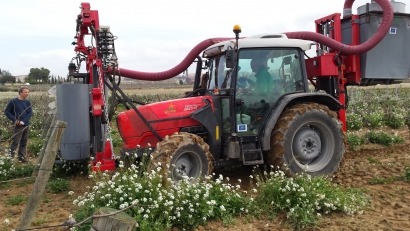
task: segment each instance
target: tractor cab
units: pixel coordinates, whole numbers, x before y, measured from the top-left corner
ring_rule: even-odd
[[[245,164],[263,164],[262,145],[263,131],[281,97],[288,94],[307,91],[307,81],[304,63],[304,51],[310,48],[311,42],[287,39],[285,35],[270,35],[268,36],[258,36],[235,40],[226,41],[213,45],[203,52],[203,56],[206,60],[206,73],[202,75],[201,88],[206,89],[206,94],[211,94],[219,107],[219,111],[216,116],[220,119],[221,141],[223,154],[222,159],[233,160],[237,159]]]

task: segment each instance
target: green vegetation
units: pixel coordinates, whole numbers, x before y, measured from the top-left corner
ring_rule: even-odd
[[[314,177],[304,174],[288,177],[282,171],[272,171],[261,173],[255,173],[251,178],[255,180],[256,186],[253,190],[247,191],[242,190],[239,182],[235,185],[228,183],[229,179],[225,178],[221,175],[208,176],[204,181],[193,182],[189,178],[177,184],[163,178],[159,168],[149,172],[145,171],[144,162],[125,168],[121,161],[119,170],[112,177],[105,173],[96,173],[92,175],[97,185],[89,192],[77,198],[74,202],[78,207],[75,216],[77,220],[82,220],[90,216],[98,207],[109,207],[117,209],[130,208],[124,211],[137,219],[140,230],[169,230],[172,226],[184,230],[191,230],[199,225],[211,220],[221,220],[228,224],[236,216],[275,216],[285,212],[291,224],[296,229],[313,226],[322,215],[334,212],[342,212],[348,214],[353,214],[362,211],[369,201],[363,192],[355,189],[345,189],[332,184],[329,179],[322,177]],[[80,230],[89,230],[89,227],[84,227]]]
[[[367,143],[380,144],[386,146],[390,146],[395,144],[399,144],[404,142],[404,138],[400,136],[391,134],[381,131],[371,131],[364,134],[358,134],[350,132],[347,135],[347,140],[348,144],[351,149],[356,150],[362,145]]]
[[[359,130],[365,127],[370,128],[378,128],[385,125],[393,129],[397,129],[402,127],[409,121],[410,105],[410,93],[409,89],[393,88],[387,88],[383,89],[379,88],[367,88],[349,87],[348,95],[349,97],[349,105],[347,111],[347,126],[348,130],[353,131]]]
[[[369,183],[374,185],[377,184],[387,184],[395,181],[399,179],[396,177],[373,177],[373,178],[369,180]]]
[[[372,157],[368,157],[367,159],[369,163],[374,164],[380,164],[380,161]]]
[[[0,154],[0,181],[3,181],[18,178],[27,177],[31,176],[32,172],[33,172],[34,166],[30,164],[15,164],[9,157],[1,156]]]
[[[376,111],[374,111],[370,112],[366,118],[364,118],[366,126],[372,128],[377,128],[383,126],[385,122],[384,113],[383,115],[382,110],[381,108],[377,108]]]
[[[348,130],[361,130],[359,129],[363,128],[363,119],[362,115],[352,112],[347,114],[347,126]]]
[[[348,133],[347,136],[347,141],[350,148],[354,150],[358,149],[359,147],[365,143],[365,138],[362,136],[350,133]]]
[[[25,202],[27,199],[25,196],[21,195],[16,195],[6,199],[6,204],[9,205],[14,206],[19,205],[25,203]]]
[[[199,225],[213,219],[221,219],[228,222],[232,217],[241,214],[246,214],[249,201],[240,191],[240,186],[233,186],[224,182],[223,176],[217,176],[214,182],[211,175],[205,181],[193,183],[188,179],[177,184],[174,184],[163,178],[159,172],[161,168],[151,171],[146,171],[146,165],[144,160],[137,165],[133,164],[129,168],[125,168],[123,162],[121,162],[118,170],[112,177],[105,173],[93,173],[96,184],[92,191],[78,198],[74,202],[79,208],[75,215],[76,219],[80,220],[92,215],[95,209],[102,207],[109,207],[118,209],[122,209],[132,206],[126,212],[135,217],[138,222],[140,230],[164,230],[172,226],[176,226],[182,229],[191,230]]]
[[[34,226],[45,226],[49,221],[50,220],[46,217],[39,217],[41,218],[37,218],[32,221],[31,225]]]
[[[371,131],[366,134],[366,136],[370,143],[383,144],[381,145],[390,146],[396,144],[402,143],[404,142],[404,138],[399,136],[391,135],[384,132],[375,132]]]
[[[81,175],[85,176],[88,175],[89,168],[89,164],[87,160],[71,161],[60,160],[61,162],[60,164],[56,164],[53,168],[52,177],[57,178],[62,178],[72,176]]]
[[[410,166],[406,168],[404,176],[404,180],[406,181],[410,181]]]
[[[33,156],[38,156],[42,148],[43,143],[43,139],[42,141],[41,137],[32,137],[31,136],[30,141],[27,146],[27,151],[28,149]]]
[[[166,230],[174,226],[180,229],[190,230],[211,220],[220,220],[229,224],[235,216],[245,216],[251,219],[255,217],[272,217],[284,214],[295,230],[314,226],[322,216],[333,212],[351,214],[363,212],[369,200],[364,193],[357,189],[338,187],[325,177],[311,177],[305,174],[288,177],[281,171],[266,171],[253,174],[254,189],[244,191],[239,183],[233,184],[226,178],[220,175],[213,175],[200,182],[183,181],[178,184],[173,184],[159,174],[158,170],[146,171],[145,164],[130,161],[127,165],[121,162],[117,172],[113,174],[103,173],[89,173],[88,162],[66,162],[62,159],[62,164],[55,165],[47,190],[53,193],[67,192],[69,188],[67,177],[75,174],[92,175],[96,185],[87,193],[73,201],[79,207],[75,213],[76,220],[80,221],[90,216],[98,207],[109,207],[117,209],[131,208],[124,210],[135,218],[141,230]],[[394,130],[410,124],[410,91],[402,89],[358,89],[349,90],[349,107],[347,111],[347,141],[351,149],[357,149],[364,144],[375,143],[389,146],[403,142],[404,138],[394,134]],[[49,124],[48,104],[51,100],[46,94],[34,95],[30,96],[34,110],[28,148],[29,155],[36,156],[40,150],[43,140],[43,129]],[[31,176],[34,166],[30,164],[17,164],[0,153],[0,181]],[[147,102],[155,102],[180,97],[181,94],[163,94],[159,93],[146,95],[130,94],[134,101]],[[407,167],[402,177],[375,177],[369,180],[369,184],[386,184],[396,180],[410,181],[410,167]],[[10,123],[3,115],[0,119],[2,140],[7,141],[11,136]],[[16,195],[7,199],[7,205],[19,205],[27,199],[21,195]],[[111,136],[116,152],[122,142],[117,130],[113,127]],[[9,99],[0,99],[0,107],[4,108]],[[373,164],[380,164],[379,160],[369,157],[368,161]],[[35,222],[40,225],[47,221],[41,218]]]
[[[261,209],[263,213],[275,215],[285,212],[288,219],[295,229],[299,229],[314,226],[323,214],[328,214],[332,212],[340,212],[348,214],[353,214],[362,211],[368,203],[368,199],[362,191],[350,188],[346,189],[334,185],[325,177],[312,177],[306,174],[299,174],[293,177],[286,177],[282,171],[271,171],[259,176],[258,181],[259,185],[258,192],[255,199],[257,207]]]
[[[47,187],[47,188],[50,192],[55,193],[67,192],[69,189],[69,181],[65,179],[61,178],[57,178],[48,182]]]

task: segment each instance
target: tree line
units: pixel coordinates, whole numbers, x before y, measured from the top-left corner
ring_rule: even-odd
[[[45,83],[54,84],[61,83],[67,81],[67,79],[60,76],[53,76],[55,75],[50,76],[50,71],[46,68],[42,67],[40,68],[31,68],[27,78],[25,80],[26,83],[34,84]],[[16,76],[14,76],[7,70],[1,69],[0,67],[0,84],[11,83],[15,83],[20,81],[18,79],[16,82]]]

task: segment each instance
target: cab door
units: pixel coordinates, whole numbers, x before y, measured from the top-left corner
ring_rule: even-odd
[[[234,68],[227,68],[225,56],[218,56],[209,61],[211,61],[209,73],[209,82],[208,89],[211,94],[213,94],[216,100],[219,104],[221,120],[221,133],[230,133],[235,132],[233,126],[235,126],[235,122],[232,117],[234,113],[234,109],[233,105],[234,101],[234,86],[232,85],[232,81],[234,72]]]

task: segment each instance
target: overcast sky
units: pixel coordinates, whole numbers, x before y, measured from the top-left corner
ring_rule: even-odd
[[[185,0],[89,0],[92,10],[99,10],[100,25],[109,25],[113,34],[118,37],[115,44],[120,67],[133,70],[155,72],[165,71],[177,65],[195,45],[208,38],[219,37],[233,37],[232,27],[236,24],[242,25],[242,36],[247,36],[264,33],[276,33],[296,31],[314,31],[314,20],[335,13],[342,13],[344,0],[257,0],[253,1],[235,0],[209,0],[205,1]],[[49,69],[52,75],[66,76],[68,63],[75,54],[71,42],[74,41],[76,16],[81,12],[79,8],[81,1],[55,0],[2,0],[0,4],[0,43],[0,68],[8,71],[15,76],[28,74],[30,69],[43,67]],[[357,13],[355,9],[371,0],[356,0],[353,6],[353,13]],[[409,14],[410,0],[401,0],[407,5],[405,11]]]

